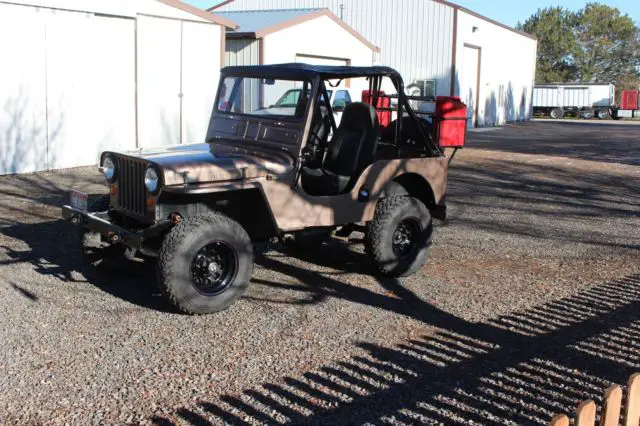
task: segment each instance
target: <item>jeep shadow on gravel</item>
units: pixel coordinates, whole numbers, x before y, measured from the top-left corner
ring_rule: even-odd
[[[76,226],[85,253],[123,253],[120,263],[139,258],[156,258],[158,284],[171,302],[182,312],[196,314],[213,313],[227,308],[243,294],[252,276],[254,243],[288,236],[319,235],[340,228],[344,235],[356,228],[365,230],[365,248],[380,274],[396,277],[411,275],[424,264],[432,232],[432,217],[444,218],[448,159],[435,141],[431,124],[412,109],[399,73],[388,67],[337,67],[286,64],[224,68],[205,143],[126,153],[104,152],[101,156],[101,169],[108,184],[109,194],[89,204],[86,194],[71,190],[71,202],[62,209],[63,216]],[[365,102],[352,102],[332,110],[327,87],[352,86],[359,82]],[[272,107],[282,94],[294,88],[300,89],[294,103]],[[395,89],[397,95],[385,95],[381,88],[384,82]],[[341,114],[340,125],[336,126],[336,112]]]

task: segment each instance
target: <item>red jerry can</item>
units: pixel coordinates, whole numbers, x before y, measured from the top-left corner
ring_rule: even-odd
[[[444,96],[438,96],[436,99],[435,122],[436,126],[436,139],[440,147],[445,148],[460,148],[464,146],[466,137],[467,115],[467,106],[461,101],[460,97]]]
[[[381,90],[372,92],[368,90],[364,90],[362,93],[362,102],[373,106],[377,109],[382,108],[386,109],[381,111],[379,109],[377,112],[378,119],[380,127],[385,128],[390,124],[391,120],[391,111],[385,110],[390,108],[390,103],[391,99],[385,95],[385,92]],[[373,101],[374,95],[378,95],[377,101],[377,105],[373,105]]]

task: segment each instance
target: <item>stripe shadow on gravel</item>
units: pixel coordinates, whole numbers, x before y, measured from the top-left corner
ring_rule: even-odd
[[[345,362],[337,362],[295,377],[284,377],[277,383],[265,383],[260,387],[181,409],[176,413],[181,421],[156,417],[150,422],[160,425],[183,423],[198,424],[409,424],[422,423],[469,424],[545,424],[555,414],[572,410],[580,401],[589,398],[599,401],[603,391],[613,382],[624,382],[631,373],[640,369],[640,273],[594,286],[578,294],[481,323],[473,323],[452,317],[423,302],[405,288],[390,282],[381,283],[400,297],[396,300],[377,300],[386,296],[369,294],[366,301],[360,289],[346,289],[347,285],[328,279],[321,286],[334,297],[340,295],[359,302],[374,303],[440,328],[437,333],[393,347],[388,347],[362,342],[358,346],[366,352],[366,356],[356,356]],[[272,267],[288,268],[283,263]]]

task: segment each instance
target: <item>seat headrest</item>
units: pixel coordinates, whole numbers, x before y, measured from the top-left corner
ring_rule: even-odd
[[[347,105],[343,113],[342,118],[340,123],[340,127],[351,128],[351,129],[360,128],[364,126],[371,128],[378,126],[378,119],[375,108],[368,104],[360,102],[354,102],[348,105]]]

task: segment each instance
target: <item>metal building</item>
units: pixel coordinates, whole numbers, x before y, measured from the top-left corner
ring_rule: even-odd
[[[392,66],[401,72],[407,84],[424,96],[460,95],[468,106],[470,126],[492,126],[531,118],[531,103],[535,73],[537,41],[533,36],[523,33],[445,0],[228,0],[210,9],[214,12],[306,8],[327,8],[382,50],[376,59],[377,64]]]
[[[234,22],[239,26],[235,29],[227,29],[225,65],[256,65],[299,62],[320,65],[359,66],[371,66],[379,49],[342,21],[328,9],[291,9],[285,10],[221,12],[217,14]],[[350,80],[346,79],[333,88],[338,93],[359,93],[369,87],[363,79]],[[267,105],[275,103],[286,90],[278,87],[272,87],[268,90],[262,89],[263,102]],[[250,103],[258,103],[259,93],[258,87],[246,88],[256,95],[244,99]],[[322,37],[313,37],[312,34],[322,34]]]
[[[223,60],[226,27],[235,28],[235,24],[221,17],[175,0],[0,0],[0,56],[3,60],[0,72],[0,175],[96,164],[101,150],[125,150],[158,145],[204,141]]]

